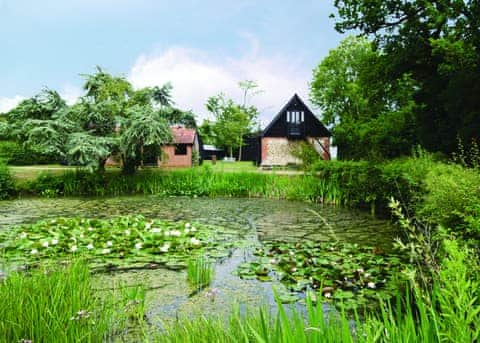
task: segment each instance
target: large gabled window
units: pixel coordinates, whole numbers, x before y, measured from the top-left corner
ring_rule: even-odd
[[[304,122],[304,111],[287,111],[287,122],[290,123],[295,124],[299,124]]]

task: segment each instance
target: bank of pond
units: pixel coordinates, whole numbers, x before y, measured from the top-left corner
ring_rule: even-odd
[[[423,157],[381,166],[359,163],[319,164],[309,175],[291,176],[250,173],[215,173],[207,168],[167,172],[143,172],[133,176],[71,172],[59,176],[41,175],[37,179],[14,185],[14,192],[21,198],[0,202],[1,298],[6,300],[0,306],[0,331],[5,341],[74,341],[263,342],[475,341],[479,336],[478,279],[472,271],[476,265],[473,250],[477,241],[478,194],[468,193],[472,186],[480,187],[478,173]],[[385,213],[391,198],[399,198],[415,216],[430,225],[449,225],[453,228],[438,241],[443,250],[441,267],[428,292],[415,286],[418,267],[399,242],[409,234],[406,228],[372,215]],[[459,245],[454,238],[470,243],[470,250]],[[419,246],[408,245],[416,254]]]

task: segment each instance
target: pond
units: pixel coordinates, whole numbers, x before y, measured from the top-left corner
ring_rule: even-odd
[[[51,199],[35,198],[0,202],[0,230],[8,230],[13,226],[58,217],[108,218],[117,216],[140,215],[153,219],[167,219],[175,221],[188,221],[221,226],[236,231],[243,243],[231,250],[229,256],[218,260],[215,265],[214,279],[209,288],[218,290],[214,298],[207,292],[193,293],[186,280],[186,272],[163,269],[143,269],[99,275],[99,288],[108,288],[112,285],[121,283],[125,286],[141,285],[147,288],[148,317],[152,321],[159,319],[165,320],[185,316],[192,316],[199,313],[227,313],[235,303],[244,307],[273,306],[274,300],[272,288],[280,289],[284,287],[275,277],[266,282],[261,282],[253,278],[240,278],[236,273],[238,266],[255,259],[254,249],[268,242],[300,243],[305,241],[324,242],[336,241],[370,246],[386,252],[390,251],[396,234],[396,229],[386,221],[375,219],[367,213],[341,208],[301,202],[261,199],[163,197],[147,196],[100,198],[61,198]]]

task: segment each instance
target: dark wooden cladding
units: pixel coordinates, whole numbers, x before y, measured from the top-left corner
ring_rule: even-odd
[[[305,104],[296,93],[287,104],[282,109],[272,121],[265,129],[263,132],[263,137],[286,137],[290,139],[304,139],[307,137],[330,137],[332,134],[328,130]],[[287,121],[287,112],[304,112],[304,120],[300,123],[292,123]]]

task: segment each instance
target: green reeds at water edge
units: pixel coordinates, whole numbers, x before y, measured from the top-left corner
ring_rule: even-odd
[[[200,290],[208,286],[211,282],[213,278],[214,274],[214,268],[212,263],[205,257],[202,256],[189,259],[187,265],[187,280],[196,290]]]
[[[122,327],[124,322],[122,301],[117,300],[112,293],[102,294],[101,300],[93,288],[90,272],[83,262],[74,262],[68,266],[42,267],[27,273],[19,272],[6,273],[0,283],[0,342],[101,342],[111,339]]]

